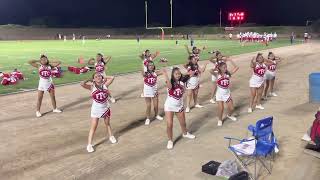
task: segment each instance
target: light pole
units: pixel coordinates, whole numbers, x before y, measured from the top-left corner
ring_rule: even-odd
[[[222,12],[220,7],[220,28],[222,25]]]

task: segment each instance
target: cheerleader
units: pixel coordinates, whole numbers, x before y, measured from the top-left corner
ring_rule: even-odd
[[[147,66],[150,61],[154,61],[154,59],[158,57],[160,53],[158,50],[155,54],[151,54],[150,51],[151,50],[146,49],[148,50],[146,50],[139,56],[140,58],[143,62],[144,63],[142,65],[145,73],[147,70]]]
[[[98,53],[96,57],[96,63],[94,58],[89,59],[88,64],[89,65],[94,65],[95,67],[95,72],[100,73],[101,73],[103,77],[106,77],[107,76],[105,70],[107,70],[108,69],[106,65],[108,64],[112,57],[110,56],[109,56],[105,58],[104,57],[102,53]],[[114,103],[116,102],[115,98],[113,98],[111,94],[109,94],[110,96],[110,100],[113,104]]]
[[[151,101],[152,101],[154,106],[155,118],[160,121],[163,120],[163,116],[162,118],[158,113],[158,103],[159,103],[157,87],[157,77],[160,75],[162,75],[162,72],[158,71],[155,70],[155,66],[153,62],[151,61],[150,61],[147,66],[147,70],[146,72],[142,72],[142,74],[144,78],[144,88],[143,93],[145,100],[147,106],[146,113],[147,118],[145,122],[145,125],[149,125],[150,123],[151,105]]]
[[[185,85],[190,76],[190,75],[194,75],[194,72],[192,71],[189,72],[189,75],[182,75],[179,69],[180,68],[174,67],[172,70],[171,79],[169,79],[168,75],[166,71],[167,70],[163,70],[163,73],[165,77],[166,83],[168,90],[168,95],[164,105],[165,115],[167,122],[167,134],[168,138],[167,149],[172,149],[174,144],[173,143],[173,117],[175,113],[177,117],[178,118],[183,135],[182,135],[184,138],[195,139],[195,136],[188,132],[186,125],[184,109],[183,100],[183,95],[185,91]]]
[[[218,68],[217,67],[220,62],[225,62],[230,61],[230,62],[232,61],[229,57],[225,56],[224,57],[220,51],[213,51],[209,53],[214,53],[214,56],[209,59],[210,62],[213,63],[214,67],[213,71],[216,72],[215,74],[212,74],[212,79],[211,77],[212,83],[212,87],[210,103],[214,104],[216,103],[215,99],[215,95],[217,87],[216,79],[217,80],[216,74],[218,72]]]
[[[229,90],[230,85],[230,81],[231,75],[233,75],[239,69],[233,61],[231,61],[231,63],[233,67],[232,71],[230,73],[227,69],[227,63],[223,62],[218,63],[216,72],[213,68],[210,72],[217,77],[216,83],[217,85],[216,100],[218,103],[218,126],[222,126],[223,122],[224,103],[226,103],[228,108],[228,111],[227,118],[233,120],[231,121],[235,121],[238,119],[232,115],[234,109],[233,102],[231,95],[230,88]]]
[[[53,61],[50,63],[46,55],[41,55],[39,60],[33,60],[29,61],[29,64],[34,67],[38,69],[39,76],[38,95],[37,106],[36,117],[41,117],[42,115],[40,112],[41,105],[42,103],[43,95],[45,91],[48,91],[50,95],[54,113],[59,113],[63,112],[61,110],[57,108],[56,103],[54,85],[52,81],[52,68],[58,66],[62,63],[59,61]]]
[[[190,50],[188,46],[189,45],[185,45],[186,50],[190,57],[190,55],[193,55],[199,57],[201,52],[202,52],[201,49],[197,48],[198,47],[193,46],[191,52]],[[205,46],[202,48],[205,49]]]
[[[274,88],[275,78],[276,70],[277,66],[281,61],[280,57],[276,57],[273,52],[269,52],[268,57],[268,61],[271,63],[267,66],[267,70],[265,75],[266,85],[264,91],[264,99],[266,100],[268,95],[267,94],[270,87],[270,91],[269,96],[277,97],[276,96],[278,95],[274,92]]]
[[[93,75],[91,80],[88,80],[81,83],[82,87],[91,91],[91,97],[93,101],[91,109],[91,125],[88,138],[88,143],[87,148],[86,148],[89,153],[94,152],[94,148],[93,147],[92,142],[96,129],[98,125],[99,118],[103,118],[104,120],[109,137],[110,142],[113,144],[117,142],[116,138],[113,136],[110,124],[110,119],[111,113],[109,100],[110,98],[110,94],[108,88],[109,85],[113,82],[114,78],[113,76],[107,76],[105,77],[100,73],[95,72]]]
[[[264,108],[261,104],[261,99],[264,88],[264,78],[267,66],[271,64],[262,56],[262,53],[258,53],[257,56],[252,59],[250,66],[253,70],[253,74],[249,82],[250,89],[251,93],[250,102],[250,106],[248,109],[248,113],[250,113],[252,112],[254,108],[263,110]]]
[[[206,68],[207,64],[207,63],[205,64],[203,68],[201,68],[199,67],[197,58],[194,56],[189,56],[189,64],[187,64],[187,70],[188,72],[192,72],[192,74],[187,82],[187,88],[186,86],[187,92],[187,104],[186,111],[184,112],[189,113],[190,111],[191,100],[193,97],[195,107],[198,108],[204,108],[198,102],[198,97],[200,78],[200,74],[204,72]]]
[[[158,50],[155,54],[151,54],[149,49],[145,50],[139,57],[142,61],[143,62],[142,64],[144,74],[146,71],[147,73],[147,67],[149,62],[153,62],[156,57],[157,59],[157,55],[158,57],[160,53]],[[142,97],[144,97],[144,93],[142,91],[141,96]]]

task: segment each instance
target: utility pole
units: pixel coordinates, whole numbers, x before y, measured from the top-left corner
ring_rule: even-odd
[[[170,26],[172,29],[173,25],[173,13],[172,15],[173,9],[172,4],[172,0],[170,0],[170,4],[171,14],[171,26]]]
[[[220,28],[222,25],[222,12],[220,7]]]

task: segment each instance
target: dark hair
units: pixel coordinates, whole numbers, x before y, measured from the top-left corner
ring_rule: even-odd
[[[174,67],[172,70],[171,74],[171,78],[170,81],[173,88],[175,84],[174,72],[180,70],[178,67]],[[177,81],[181,82],[186,83],[190,77],[189,75],[182,75],[181,73],[181,76],[179,80]]]
[[[148,49],[146,50],[145,50],[143,55],[145,59],[146,57],[147,59],[146,53],[151,51]]]
[[[190,66],[192,71],[195,71],[197,69],[198,65],[198,63],[194,64],[192,63],[192,59],[196,57],[194,55],[190,55],[188,58],[189,62],[188,61],[187,67]]]
[[[273,53],[274,52],[269,52],[268,55],[268,60],[270,57]],[[274,58],[271,60],[275,60],[275,56]]]
[[[317,111],[316,115],[315,113],[315,118],[319,120],[320,120],[320,111]]]
[[[257,62],[258,57],[263,55],[261,54],[263,53],[257,53],[256,59],[255,59]]]
[[[92,75],[92,80],[93,84],[96,88],[101,89],[101,87],[97,86],[97,85],[93,80],[95,75],[97,74],[101,75],[102,79],[104,79],[104,77],[101,73],[97,72],[94,72]]]
[[[149,73],[152,71],[149,71],[149,66],[151,63],[154,67],[153,71],[152,72],[154,72],[156,68],[156,66],[155,66],[153,61],[148,61],[147,66],[147,72],[145,73]]]
[[[45,58],[47,59],[47,63],[44,65],[48,66],[51,66],[49,62],[49,60],[47,56],[43,54],[41,54],[40,57],[40,59]]]
[[[228,65],[224,62],[219,62],[217,66],[218,66],[218,73],[221,74],[221,72],[220,68],[225,65],[227,66]],[[230,76],[231,78],[231,74],[228,70],[224,73]]]
[[[216,58],[220,53],[221,55],[221,52],[217,50],[218,51],[214,51]]]
[[[101,56],[101,60],[105,65],[104,57],[102,53],[97,53],[97,56]]]

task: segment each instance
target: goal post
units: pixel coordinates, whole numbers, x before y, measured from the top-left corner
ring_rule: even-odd
[[[147,30],[158,29],[162,30],[161,31],[161,39],[164,40],[164,34],[165,36],[164,29],[172,29],[173,27],[173,17],[172,10],[173,12],[172,0],[169,0],[170,6],[170,26],[162,27],[149,27],[148,24],[148,1],[145,1],[145,26]]]

